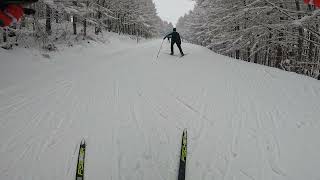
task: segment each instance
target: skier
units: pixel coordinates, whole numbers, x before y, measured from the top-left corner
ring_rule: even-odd
[[[27,8],[23,8],[23,5],[31,3],[37,2],[37,0],[0,0],[0,27],[4,28],[15,24],[15,23],[19,22],[24,14],[30,15],[35,13],[36,12],[32,9]]]
[[[178,44],[177,45],[180,51],[182,57],[183,55],[184,57],[184,54],[181,47],[181,38],[179,34],[176,30],[176,28],[173,28],[173,32],[165,36],[164,39],[169,38],[167,37],[171,37],[171,54],[169,55],[173,55],[174,53],[174,44]]]

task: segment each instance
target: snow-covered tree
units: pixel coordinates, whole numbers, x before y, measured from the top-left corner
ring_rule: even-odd
[[[157,14],[156,8],[152,0],[70,0],[66,1],[56,0],[40,0],[39,2],[31,5],[32,8],[36,10],[36,14],[33,16],[28,16],[19,24],[24,25],[19,29],[8,28],[22,35],[18,37],[28,38],[33,35],[37,42],[41,42],[41,46],[52,49],[55,41],[63,40],[72,41],[70,38],[83,39],[95,37],[87,37],[89,31],[93,31],[97,35],[102,32],[103,29],[121,34],[126,34],[148,38],[158,36],[163,34],[163,29],[167,29],[170,25],[162,20]],[[7,30],[3,34],[7,39]]]
[[[308,75],[314,77],[319,77],[320,65],[318,56],[319,52],[320,39],[319,26],[319,11],[315,11],[314,7],[304,4],[302,0],[288,0],[290,1],[278,0],[197,0],[194,10],[179,19],[178,28],[183,30],[181,33],[188,41],[205,46],[219,53],[247,61],[262,64],[279,68],[286,70]]]

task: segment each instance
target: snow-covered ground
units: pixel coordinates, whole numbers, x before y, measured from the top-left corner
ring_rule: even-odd
[[[108,44],[93,43],[67,49],[46,55],[36,50],[18,49],[11,51],[0,50],[0,180],[71,180],[75,178],[75,173],[78,149],[81,139],[85,138],[87,143],[85,180],[107,179],[112,180],[177,180],[178,160],[182,129],[188,128],[188,150],[186,180],[320,180],[319,164],[320,160],[320,83],[314,79],[266,67],[235,60],[216,54],[202,47],[183,43],[184,52],[190,53],[185,57],[169,56],[169,44],[166,42],[158,60],[156,56],[162,40],[156,40],[137,44],[132,40],[120,39],[113,36]]]

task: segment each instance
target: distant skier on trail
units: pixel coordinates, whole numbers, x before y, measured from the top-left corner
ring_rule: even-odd
[[[174,53],[174,44],[178,44],[177,45],[180,51],[182,57],[183,56],[185,55],[182,50],[181,45],[181,39],[180,35],[176,30],[176,28],[173,28],[173,32],[172,32],[164,37],[164,39],[169,38],[167,37],[171,37],[171,54],[169,55],[173,55]]]

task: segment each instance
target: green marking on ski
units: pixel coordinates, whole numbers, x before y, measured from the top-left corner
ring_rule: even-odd
[[[185,130],[183,134],[182,140],[181,155],[181,160],[184,162],[186,162],[187,152],[187,131]]]
[[[80,144],[78,157],[76,173],[76,180],[83,180],[84,178],[85,159],[85,155],[86,145],[84,140],[82,140]]]

